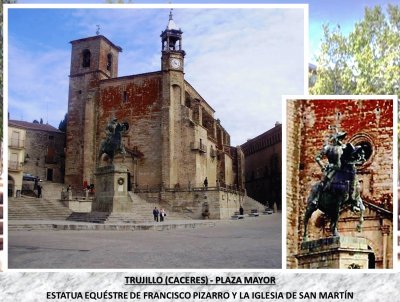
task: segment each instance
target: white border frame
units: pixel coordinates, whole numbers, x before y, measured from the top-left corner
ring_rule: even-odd
[[[334,273],[341,274],[374,273],[397,273],[399,266],[397,258],[397,254],[400,250],[397,246],[398,226],[398,192],[397,188],[398,172],[398,146],[397,139],[398,135],[397,131],[398,125],[398,97],[395,95],[282,95],[282,120],[284,121],[282,125],[282,178],[282,202],[285,206],[285,208],[281,207],[284,212],[286,217],[286,192],[287,162],[287,101],[290,100],[371,100],[392,100],[393,104],[393,135],[392,139],[393,147],[393,157],[392,161],[393,167],[393,231],[393,253],[392,258],[393,268],[387,269],[373,269],[354,270],[332,269],[288,269],[285,261],[285,266],[287,272],[306,273]],[[287,225],[285,220],[285,225],[281,228],[286,240]],[[284,250],[286,256],[282,259],[287,259],[286,246]]]
[[[308,84],[309,30],[309,8],[308,4],[3,4],[3,39],[4,53],[3,51],[4,64],[3,68],[4,72],[3,82],[5,87],[4,91],[3,112],[4,119],[3,123],[4,127],[4,141],[8,143],[8,119],[7,115],[8,109],[8,10],[11,9],[158,9],[183,8],[226,9],[270,9],[303,9],[304,27],[304,35],[303,39],[304,43],[304,93],[308,93]],[[282,195],[282,265],[280,269],[131,269],[38,269],[8,269],[8,194],[4,194],[4,226],[3,230],[4,236],[4,244],[5,262],[3,266],[3,271],[22,272],[125,272],[129,271],[142,272],[243,272],[281,272],[286,270],[286,207],[284,195],[287,191],[283,190]],[[3,165],[4,171],[8,171],[8,148],[4,148],[3,158],[5,164]],[[8,187],[8,182],[4,180],[4,188]],[[282,179],[287,174],[282,172]]]

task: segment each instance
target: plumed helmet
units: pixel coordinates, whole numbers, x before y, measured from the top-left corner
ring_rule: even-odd
[[[346,137],[347,133],[345,132],[340,131],[336,133],[334,137],[334,138],[338,140],[342,140]]]

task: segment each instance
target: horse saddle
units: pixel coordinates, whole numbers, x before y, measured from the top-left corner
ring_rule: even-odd
[[[325,191],[331,191],[329,192],[343,194],[349,193],[351,185],[351,184],[354,180],[355,176],[355,171],[347,170],[338,170],[334,175],[332,179],[327,185]]]

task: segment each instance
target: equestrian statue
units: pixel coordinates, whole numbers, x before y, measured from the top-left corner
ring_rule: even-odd
[[[122,138],[122,134],[126,133],[129,128],[129,124],[126,122],[121,123],[117,122],[117,118],[113,117],[108,124],[105,130],[106,132],[106,137],[101,143],[99,157],[100,158],[105,154],[107,155],[108,159],[112,162],[116,154],[122,154],[124,157],[126,153],[123,143]]]
[[[360,195],[356,172],[357,166],[361,166],[365,161],[365,152],[361,146],[354,146],[350,143],[345,144],[342,142],[348,133],[335,130],[337,132],[331,135],[321,151],[315,158],[323,173],[322,179],[312,186],[310,194],[307,200],[307,206],[304,218],[304,232],[303,241],[307,241],[307,230],[308,222],[313,212],[318,209],[324,213],[330,220],[330,229],[333,236],[339,236],[337,225],[341,210],[349,206],[353,212],[359,214],[359,222],[357,226],[357,231],[361,232],[363,218],[363,214],[365,207]],[[325,156],[328,160],[328,164],[324,164],[323,159]]]

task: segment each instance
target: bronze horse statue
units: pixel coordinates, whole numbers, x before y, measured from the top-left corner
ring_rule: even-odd
[[[106,128],[107,136],[101,143],[99,155],[100,159],[105,153],[112,162],[114,157],[117,153],[126,154],[122,139],[122,134],[126,132],[129,128],[128,122],[118,123],[116,118],[113,118],[109,123]]]
[[[316,204],[312,202],[312,198],[317,190],[321,190],[321,181],[313,185],[307,201],[307,206],[304,218],[304,232],[303,241],[307,241],[307,230],[308,222],[313,212],[319,209],[330,219],[330,229],[333,236],[339,236],[337,225],[341,210],[349,206],[350,206],[352,211],[359,214],[359,222],[357,226],[357,231],[361,232],[363,217],[363,213],[365,208],[360,195],[356,174],[356,166],[360,166],[365,162],[364,151],[361,146],[354,147],[352,144],[348,143],[343,150],[343,153],[340,158],[341,165],[339,170],[336,171],[332,179],[324,187],[319,196],[318,201]]]

